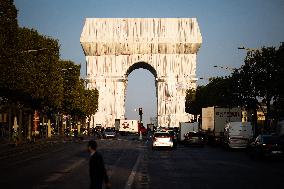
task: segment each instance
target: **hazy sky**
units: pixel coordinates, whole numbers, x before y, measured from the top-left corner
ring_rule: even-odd
[[[235,68],[240,67],[245,56],[245,51],[236,49],[241,46],[253,48],[258,48],[264,46],[274,46],[279,47],[280,42],[284,42],[284,0],[138,0],[27,0],[15,0],[15,4],[18,10],[18,22],[21,27],[35,28],[39,33],[59,40],[61,47],[60,51],[62,60],[71,60],[78,64],[82,64],[81,75],[85,77],[85,57],[79,42],[85,18],[104,17],[140,17],[144,18],[149,17],[171,17],[175,18],[182,17],[196,17],[200,28],[203,39],[203,43],[197,57],[197,77],[201,77],[206,78],[214,76],[231,74],[227,70],[213,67],[214,65],[225,66]],[[143,121],[147,124],[150,116],[154,116],[156,111],[156,102],[154,76],[147,70],[140,69],[134,71],[129,75],[128,82],[126,104],[126,117],[129,119],[138,119],[138,112],[133,111],[135,108],[142,107],[144,111],[144,116]],[[207,82],[200,79],[199,84],[203,84]]]

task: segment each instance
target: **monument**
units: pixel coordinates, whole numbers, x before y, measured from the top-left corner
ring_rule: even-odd
[[[88,82],[87,86],[90,90],[95,88],[99,91],[98,108],[97,113],[90,118],[90,125],[93,126],[99,124],[105,127],[110,126],[114,126],[115,119],[125,119],[125,101],[128,75],[135,69],[143,68],[148,70],[154,75],[156,84],[157,108],[158,126],[173,127],[178,127],[180,122],[190,121],[191,115],[185,112],[185,102],[186,90],[191,88],[196,89],[196,60],[197,54],[202,42],[202,38],[196,18],[86,18],[80,40],[86,59],[86,71]]]

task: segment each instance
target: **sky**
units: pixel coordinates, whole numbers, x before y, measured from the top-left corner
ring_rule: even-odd
[[[284,42],[284,0],[169,0],[14,0],[15,5],[18,10],[18,22],[20,27],[33,28],[43,35],[49,36],[59,41],[60,46],[61,59],[66,60],[71,60],[77,64],[82,64],[81,76],[85,77],[86,71],[84,54],[80,44],[80,37],[84,23],[85,18],[121,18],[125,17],[144,18],[197,18],[203,40],[202,44],[197,56],[197,67],[196,74],[198,78],[205,78],[199,80],[197,84],[202,85],[208,83],[207,78],[218,76],[230,75],[230,71],[219,67],[213,67],[214,65],[232,68],[238,68],[242,65],[246,54],[245,50],[240,50],[237,48],[243,46],[249,48],[260,48],[264,46],[274,46],[278,49],[280,42]],[[143,122],[148,124],[149,118],[156,115],[157,107],[156,90],[155,88],[154,77],[148,70],[139,69],[133,71],[128,78],[128,84],[126,96],[126,117],[129,119],[139,119],[138,113],[133,110],[142,106],[143,109]]]

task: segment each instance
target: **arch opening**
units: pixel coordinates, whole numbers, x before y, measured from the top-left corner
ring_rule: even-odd
[[[142,119],[144,126],[149,123],[158,124],[153,121],[157,119],[157,93],[156,76],[157,78],[156,70],[152,66],[145,62],[138,62],[129,67],[126,74],[127,76],[127,81],[125,101],[125,115],[127,119],[131,119],[140,120],[138,109],[142,108],[143,112]],[[142,87],[136,87],[140,85]]]
[[[145,69],[149,71],[153,74],[156,79],[157,77],[157,71],[149,64],[145,62],[139,62],[135,63],[131,66],[130,66],[126,72],[126,76],[128,77],[128,75],[132,72],[137,69],[141,69],[139,68]]]

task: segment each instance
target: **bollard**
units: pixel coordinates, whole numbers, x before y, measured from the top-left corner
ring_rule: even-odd
[[[139,140],[142,140],[142,132],[140,130],[139,134],[140,132],[139,136]]]

